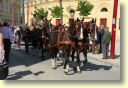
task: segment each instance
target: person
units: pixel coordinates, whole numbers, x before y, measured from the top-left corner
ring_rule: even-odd
[[[4,58],[4,47],[3,40],[2,27],[2,23],[0,23],[0,62],[1,64]]]
[[[30,37],[30,30],[28,24],[26,24],[23,32],[23,40],[25,44],[25,48],[26,54],[29,54],[29,43],[30,39],[29,41]]]
[[[37,49],[38,45],[38,29],[32,26],[30,28],[31,41],[32,43],[32,48],[33,56],[37,55],[36,54]]]
[[[17,37],[17,41],[16,39],[18,47],[20,49],[21,42],[21,38],[20,27],[18,26],[17,25],[15,30],[16,30],[15,36],[16,34]]]
[[[109,46],[111,39],[111,33],[109,32],[109,28],[107,26],[105,29],[105,33],[102,39],[102,48],[103,58],[101,59],[107,59],[108,57]]]
[[[9,63],[9,56],[11,48],[12,40],[12,34],[11,30],[8,26],[8,23],[7,22],[3,22],[2,35],[3,33],[4,43],[4,48],[5,52],[4,56],[7,62]]]
[[[101,25],[99,31],[100,29],[99,39],[100,45],[99,54],[102,53],[102,39],[104,35],[105,31],[104,29],[104,25]]]
[[[38,22],[37,23],[36,14],[33,14],[33,16],[30,20],[30,21],[31,24],[29,25],[36,26]]]
[[[7,77],[9,72],[8,67],[8,63],[6,63],[4,56],[5,53],[4,48],[3,38],[2,29],[3,25],[2,27],[2,23],[0,23],[0,80],[5,80]]]

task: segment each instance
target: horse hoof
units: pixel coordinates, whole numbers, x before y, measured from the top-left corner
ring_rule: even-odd
[[[76,72],[77,74],[77,68],[75,67],[73,69],[75,74]]]
[[[76,72],[79,74],[81,74],[81,71]]]
[[[51,68],[55,70],[56,68],[57,67],[53,67]]]
[[[84,63],[82,63],[81,62],[80,67],[83,67],[84,65]]]
[[[64,74],[67,75],[69,75],[67,74],[69,73],[64,71]]]
[[[82,63],[85,64],[89,61],[87,60],[86,60]]]

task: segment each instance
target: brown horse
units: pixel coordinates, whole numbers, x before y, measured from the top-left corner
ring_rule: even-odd
[[[83,62],[82,60],[83,64],[87,63],[88,59],[87,60],[87,55],[90,43],[88,42],[90,41],[89,38],[89,32],[88,28],[90,27],[89,22],[85,27],[83,23],[84,19],[80,20],[78,18],[75,22],[75,28],[73,28],[74,26],[70,28],[70,38],[74,43],[74,45],[72,51],[72,60],[73,62],[75,58],[74,57],[76,51],[77,59],[76,57],[77,63],[76,67],[73,68],[75,72],[76,72],[80,73],[81,71],[80,66],[81,68],[81,62],[80,53],[83,53],[84,57]]]
[[[62,51],[63,57],[62,56],[64,67],[64,73],[67,74],[68,74],[69,68],[69,58],[71,55],[72,49],[74,45],[75,47],[74,43],[75,44],[70,38],[71,34],[70,35],[70,31],[69,27],[71,26],[67,27],[64,25],[58,25],[58,27],[57,25],[53,31],[51,31],[51,46],[50,50],[51,48],[52,63],[52,68],[56,69],[54,68],[56,68],[57,57],[57,53],[59,53],[59,51]]]

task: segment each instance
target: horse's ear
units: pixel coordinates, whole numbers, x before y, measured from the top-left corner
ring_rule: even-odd
[[[94,17],[93,19],[92,17],[92,23],[96,22],[95,21]]]
[[[52,19],[52,17],[50,20],[51,23]]]
[[[95,24],[97,20],[95,17]]]
[[[81,21],[83,22],[84,20],[84,16]]]
[[[46,17],[45,20],[46,21],[48,21]]]
[[[77,20],[78,23],[80,21],[78,17]]]

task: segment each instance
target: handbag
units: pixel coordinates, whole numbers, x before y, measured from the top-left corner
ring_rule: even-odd
[[[7,78],[9,72],[8,65],[7,61],[5,59],[4,58],[1,64],[0,62],[0,80],[3,80]]]

